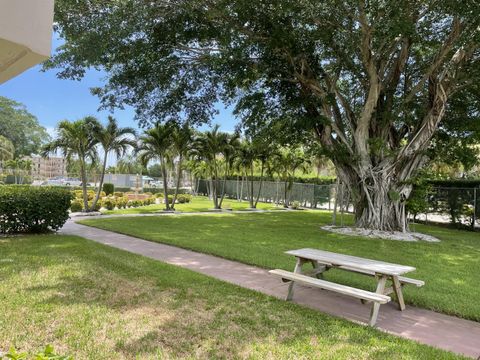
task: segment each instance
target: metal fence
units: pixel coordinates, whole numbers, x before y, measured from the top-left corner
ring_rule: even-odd
[[[314,208],[343,212],[353,212],[354,208],[346,186],[341,184],[323,185],[300,183],[294,183],[285,193],[285,183],[280,181],[264,181],[260,187],[260,181],[253,181],[253,188],[254,198],[258,196],[260,202],[284,204],[286,196],[289,203],[296,201],[303,207]],[[415,220],[461,224],[474,227],[480,217],[480,188],[469,188],[435,187],[426,195],[426,205],[422,211],[415,215]],[[224,183],[220,179],[216,184],[221,193],[225,187],[225,197],[232,199],[248,201],[248,191],[249,182],[240,179],[238,180],[228,180]],[[197,180],[193,190],[200,195],[210,196],[211,182],[207,180]],[[410,219],[414,220],[413,213]]]
[[[297,201],[304,207],[333,209],[335,196],[335,185],[319,185],[313,184],[295,183],[285,191],[285,186],[284,182],[262,181],[264,182],[254,181],[253,186],[254,198],[258,197],[260,202],[283,204],[288,200],[287,202],[292,202]],[[248,200],[248,194],[250,182],[242,180],[228,180],[225,182],[218,180],[217,187],[221,192],[225,188],[225,197],[238,200]],[[209,197],[212,185],[209,180],[198,180],[196,184],[195,192]]]

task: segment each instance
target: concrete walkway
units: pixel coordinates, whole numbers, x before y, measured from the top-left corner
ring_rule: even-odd
[[[59,233],[70,235],[77,235],[94,241],[198,272],[228,282],[282,299],[285,297],[288,285],[283,283],[279,279],[268,274],[267,270],[212,256],[140,239],[78,224],[70,219]],[[398,311],[395,302],[381,306],[377,324],[378,328],[393,334],[474,358],[478,358],[480,354],[480,323],[409,306],[404,312]],[[370,306],[361,304],[361,302],[339,294],[298,285],[294,297],[294,302],[332,315],[363,323],[368,323],[370,312]]]

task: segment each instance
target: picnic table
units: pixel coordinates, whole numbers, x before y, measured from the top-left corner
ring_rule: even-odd
[[[373,302],[369,324],[374,327],[378,316],[380,305],[391,301],[390,294],[395,294],[400,310],[404,310],[405,306],[402,288],[406,283],[419,287],[424,285],[423,281],[402,276],[417,269],[415,267],[402,265],[342,254],[309,248],[288,251],[285,253],[296,257],[296,264],[293,272],[277,269],[269,271],[272,274],[281,277],[283,281],[290,281],[286,300],[292,300],[294,292],[294,284],[298,283],[336,292],[345,295],[360,299],[362,303]],[[376,292],[372,292],[324,280],[323,273],[333,268],[373,276],[377,282]],[[303,270],[304,264],[311,264],[313,268],[309,271]],[[391,286],[387,287],[387,281],[391,281]]]

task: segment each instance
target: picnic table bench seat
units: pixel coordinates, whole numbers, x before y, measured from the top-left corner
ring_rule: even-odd
[[[278,269],[268,271],[270,274],[281,277],[281,278],[289,281],[293,281],[318,288],[335,292],[363,300],[375,302],[382,304],[388,303],[391,299],[389,296],[352,287],[315,278],[309,276]]]

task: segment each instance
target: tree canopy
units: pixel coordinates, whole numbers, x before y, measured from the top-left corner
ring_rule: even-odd
[[[67,40],[46,67],[60,67],[59,77],[81,78],[88,67],[104,68],[109,74],[105,87],[94,89],[105,106],[134,105],[140,123],[161,119],[196,123],[207,122],[215,111],[217,101],[235,105],[235,112],[250,129],[256,132],[273,129],[288,137],[292,129],[313,133],[335,165],[339,176],[348,186],[355,204],[357,225],[385,229],[406,229],[405,202],[412,188],[405,183],[426,161],[426,154],[439,127],[447,131],[455,116],[445,117],[446,113],[456,113],[451,99],[472,99],[473,112],[478,112],[478,80],[480,73],[480,5],[477,1],[371,0],[308,0],[256,1],[234,0],[186,1],[182,0],[154,1],[131,0],[119,2],[60,0],[56,2],[57,31]],[[464,116],[471,117],[472,113],[458,109]]]
[[[28,156],[34,153],[39,153],[42,145],[49,141],[50,138],[45,128],[40,125],[36,117],[29,112],[24,105],[10,99],[0,96],[0,135],[8,139],[15,146],[15,157]]]

